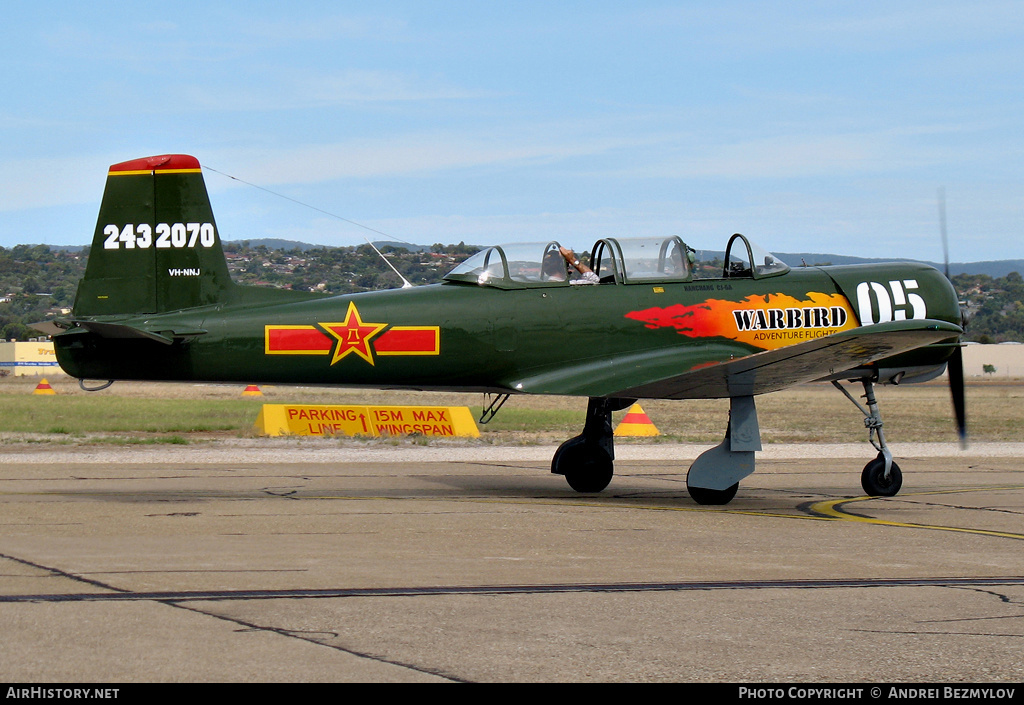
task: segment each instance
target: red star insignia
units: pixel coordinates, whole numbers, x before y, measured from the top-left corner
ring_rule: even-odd
[[[331,366],[350,353],[354,353],[373,365],[374,361],[369,346],[369,341],[382,330],[387,327],[388,323],[366,323],[362,321],[354,302],[350,302],[345,321],[340,323],[320,323],[318,324],[338,341],[332,358]]]

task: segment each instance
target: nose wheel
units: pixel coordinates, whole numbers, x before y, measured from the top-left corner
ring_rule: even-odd
[[[898,464],[891,460],[888,475],[886,472],[884,455],[880,452],[876,458],[867,463],[862,472],[861,481],[864,492],[870,496],[883,496],[888,497],[895,496],[900,490],[902,486],[902,474]]]
[[[902,488],[902,473],[898,465],[893,459],[882,429],[883,425],[873,387],[873,382],[863,378],[862,382],[865,392],[864,397],[868,408],[864,409],[837,380],[832,382],[865,416],[864,423],[869,432],[869,440],[878,452],[878,456],[866,464],[862,472],[861,481],[864,492],[870,496],[895,496]]]

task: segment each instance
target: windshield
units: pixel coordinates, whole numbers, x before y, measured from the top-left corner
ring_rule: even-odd
[[[761,278],[773,276],[789,271],[789,266],[777,257],[740,234],[736,234],[731,237],[725,250],[696,250],[693,271],[695,279],[746,278]]]
[[[489,247],[469,257],[452,270],[445,278],[451,278],[459,280],[473,281],[485,285],[490,279],[503,279],[506,275],[506,270],[503,253],[499,247]]]
[[[559,243],[555,241],[544,243],[516,243],[489,247],[467,259],[445,276],[445,280],[467,281],[479,284],[508,288],[520,285],[535,286],[551,286],[567,284],[570,278],[567,264],[559,249]]]

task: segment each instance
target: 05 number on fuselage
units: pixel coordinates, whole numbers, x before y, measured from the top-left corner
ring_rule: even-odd
[[[154,227],[146,223],[134,224],[130,223],[123,226],[111,224],[104,227],[103,233],[106,237],[103,248],[108,250],[127,249],[146,249],[152,247],[159,249],[172,249],[193,248],[197,246],[212,248],[216,240],[216,232],[213,223],[159,223]]]
[[[926,319],[928,315],[926,301],[920,294],[916,293],[919,287],[917,279],[891,280],[887,284],[876,282],[861,282],[856,289],[859,312],[862,326],[891,321],[901,321],[909,319]]]

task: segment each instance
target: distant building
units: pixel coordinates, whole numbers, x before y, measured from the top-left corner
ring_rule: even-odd
[[[45,338],[41,338],[23,342],[0,342],[0,375],[25,376],[48,376],[56,374],[63,374],[57,362],[52,341]]]
[[[966,377],[1005,378],[1024,378],[1024,345],[1016,343],[988,344],[980,344],[972,343],[966,345],[963,349],[964,372]],[[994,371],[986,372],[986,367],[994,368]]]

